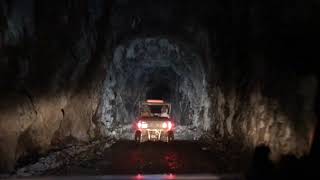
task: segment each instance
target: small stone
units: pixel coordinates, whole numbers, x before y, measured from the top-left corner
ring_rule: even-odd
[[[112,145],[108,143],[107,143],[104,145],[104,149],[108,148]]]
[[[202,147],[201,149],[204,151],[208,151],[210,149],[207,147]]]

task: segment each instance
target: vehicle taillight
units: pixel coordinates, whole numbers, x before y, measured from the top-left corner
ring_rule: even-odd
[[[143,122],[139,121],[137,125],[140,130],[140,128],[144,129],[148,128],[148,124],[145,122]]]

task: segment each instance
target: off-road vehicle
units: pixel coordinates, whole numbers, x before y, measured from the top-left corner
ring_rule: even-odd
[[[135,133],[134,138],[136,142],[153,141],[162,141],[169,142],[174,140],[174,123],[171,117],[171,104],[167,103],[163,100],[147,100],[139,104],[139,118],[135,121],[134,125]]]

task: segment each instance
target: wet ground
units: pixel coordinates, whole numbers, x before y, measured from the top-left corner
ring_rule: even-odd
[[[157,142],[146,142],[141,144],[137,144],[132,141],[125,140],[112,143],[113,140],[97,141],[86,144],[76,145],[53,151],[33,162],[17,169],[13,175],[0,175],[0,179],[5,178],[12,178],[16,177],[20,178],[33,177],[31,179],[98,179],[116,179],[120,180],[125,179],[184,179],[208,179],[244,179],[245,174],[251,177],[260,177],[259,172],[265,177],[267,172],[268,177],[304,177],[312,175],[317,175],[315,169],[310,166],[311,158],[302,160],[298,160],[292,157],[279,164],[275,170],[272,166],[266,166],[265,161],[259,165],[259,160],[252,167],[251,160],[251,153],[242,148],[236,142],[216,141],[212,145],[198,141],[175,141],[171,143]],[[248,175],[248,168],[251,163],[251,171]],[[289,179],[287,178],[277,178],[280,179]]]
[[[210,152],[205,150],[206,147],[201,148],[201,145],[188,141],[178,141],[173,143],[152,142],[148,142],[138,145],[131,142],[122,142],[115,144],[112,150],[112,165],[111,172],[116,173],[184,173],[206,173],[213,172],[215,168],[214,161],[210,156]],[[125,149],[130,149],[127,153],[123,153]]]
[[[118,174],[213,174],[222,173],[218,170],[228,165],[226,164],[221,164],[221,162],[216,154],[212,152],[209,145],[194,141],[176,141],[171,143],[159,142],[148,142],[137,144],[135,142],[126,140],[117,142],[102,152],[95,152],[96,156],[93,158],[79,158],[65,166],[46,173],[48,175],[70,176],[71,175],[95,175]]]
[[[43,177],[37,178],[35,179],[42,180],[71,180],[69,179],[76,180],[240,180],[244,179],[241,176],[237,175],[219,175],[221,176],[215,175],[204,174],[190,175],[156,175],[152,174],[154,175],[115,175],[95,176],[75,176],[69,177],[71,176],[65,177]],[[29,179],[24,179],[27,180],[33,180],[36,178],[31,178]]]

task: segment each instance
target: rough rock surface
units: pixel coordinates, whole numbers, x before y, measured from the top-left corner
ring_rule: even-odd
[[[38,176],[46,174],[56,169],[60,169],[78,161],[78,163],[83,161],[87,161],[94,156],[101,153],[111,146],[111,144],[104,142],[99,141],[95,141],[90,143],[89,145],[72,145],[69,147],[54,152],[50,152],[47,156],[40,158],[36,163],[25,166],[18,169],[17,170],[14,176],[21,177],[34,176]]]
[[[53,1],[46,3],[33,1],[0,1],[0,50],[1,96],[0,109],[1,113],[0,120],[0,171],[12,171],[17,160],[21,157],[36,153],[44,153],[56,145],[62,145],[70,141],[87,141],[99,135],[98,130],[94,122],[98,114],[99,97],[101,93],[99,86],[103,84],[105,63],[106,59],[100,56],[101,51],[106,45],[107,41],[100,39],[99,30],[103,31],[105,25],[98,25],[95,13],[88,20],[85,12],[87,7],[86,3],[65,4]]]
[[[178,137],[189,138],[208,137],[213,144],[222,139],[233,140],[251,148],[263,143],[270,146],[275,160],[278,155],[291,153],[300,156],[308,152],[312,143],[316,120],[315,109],[315,99],[319,94],[319,73],[316,64],[320,56],[313,45],[319,31],[318,10],[318,3],[314,0],[281,1],[277,0],[263,1],[193,1],[150,0],[132,1],[120,0],[106,1],[102,0],[64,1],[22,0],[2,0],[0,6],[0,171],[9,172],[14,170],[17,161],[33,154],[44,154],[52,148],[70,143],[85,142],[105,136],[118,136],[129,129],[130,123],[134,120],[137,101],[149,97],[164,97],[173,103],[178,129]],[[124,137],[130,138],[129,133],[124,133]],[[187,136],[180,132],[189,132]]]
[[[155,99],[160,98],[172,103],[173,116],[177,125],[191,125],[207,131],[210,127],[210,121],[208,114],[210,103],[207,90],[207,83],[204,69],[199,56],[190,48],[183,47],[164,38],[148,38],[146,39],[136,39],[129,42],[128,45],[120,45],[115,49],[114,58],[107,75],[105,86],[103,101],[103,115],[102,120],[108,132],[117,125],[130,124],[137,118],[138,110],[138,103],[148,98]],[[160,94],[154,95],[155,92]]]

